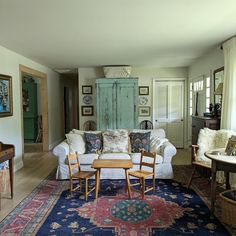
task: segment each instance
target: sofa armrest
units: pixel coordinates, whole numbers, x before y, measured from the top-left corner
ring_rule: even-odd
[[[160,155],[163,156],[163,163],[171,163],[172,158],[177,152],[177,151],[174,145],[168,141],[165,142],[165,144],[164,142],[160,148]]]
[[[66,155],[70,154],[69,153],[69,146],[66,141],[64,141],[62,142],[53,149],[53,154],[58,157],[58,162],[61,163],[65,163]]]

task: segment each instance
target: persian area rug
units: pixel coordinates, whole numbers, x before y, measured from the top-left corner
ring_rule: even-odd
[[[132,236],[145,235],[211,235],[230,235],[221,223],[216,219],[210,219],[210,213],[208,208],[195,191],[188,189],[177,182],[170,180],[160,180],[156,181],[156,189],[154,194],[147,194],[143,201],[138,193],[132,191],[132,199],[128,200],[127,195],[124,191],[124,180],[101,180],[101,190],[98,199],[94,200],[93,195],[86,202],[81,194],[75,193],[71,196],[68,189],[69,185],[68,181],[56,181],[49,178],[43,182],[10,214],[0,223],[0,235],[51,235],[55,236],[60,235],[84,235],[88,236],[95,235],[128,235]]]

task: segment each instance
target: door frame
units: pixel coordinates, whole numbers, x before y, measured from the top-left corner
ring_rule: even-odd
[[[154,112],[155,102],[155,83],[158,82],[167,82],[178,81],[183,82],[184,91],[183,96],[183,142],[184,148],[188,148],[188,144],[187,139],[188,141],[187,124],[187,88],[188,84],[187,82],[187,78],[181,77],[172,77],[168,78],[155,78],[153,79],[152,88],[152,109],[153,107],[152,114],[152,121],[154,125],[155,123],[155,116]]]
[[[49,149],[49,142],[48,133],[49,135],[48,128],[48,101],[47,78],[47,74],[44,73],[39,71],[25,66],[20,64],[19,66],[20,80],[20,96],[21,116],[21,121],[22,141],[22,149],[24,154],[24,135],[23,116],[23,110],[22,87],[23,89],[22,81],[23,75],[24,73],[40,79],[40,97],[42,116],[42,135],[43,151],[48,151]]]

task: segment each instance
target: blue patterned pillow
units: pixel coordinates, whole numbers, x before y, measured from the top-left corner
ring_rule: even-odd
[[[86,146],[86,153],[100,153],[102,148],[102,138],[101,133],[88,133],[90,132],[86,133],[85,131],[84,135]]]
[[[150,136],[151,132],[139,133],[134,132],[133,134],[131,131],[130,136],[131,148],[131,152],[133,153],[137,153],[140,152],[140,149],[144,149],[146,151],[150,151]]]

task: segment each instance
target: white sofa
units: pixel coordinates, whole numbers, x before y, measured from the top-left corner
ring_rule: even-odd
[[[166,139],[165,135],[165,131],[162,129],[156,129],[152,130],[133,130],[133,132],[146,132],[151,131],[150,142],[151,151],[157,152],[156,165],[156,178],[165,179],[169,179],[173,178],[173,171],[171,162],[172,158],[176,153],[176,148]],[[94,160],[98,158],[103,159],[108,159],[112,158],[121,159],[132,159],[133,165],[133,170],[139,169],[140,159],[140,153],[102,153],[100,154],[91,153],[87,154],[80,154],[80,158],[81,170],[87,171],[88,170],[92,170],[91,165]],[[70,150],[69,146],[66,140],[63,141],[53,149],[53,153],[58,159],[58,164],[56,176],[56,179],[69,179],[69,172],[66,157]],[[124,169],[101,169],[101,179],[125,179]]]

